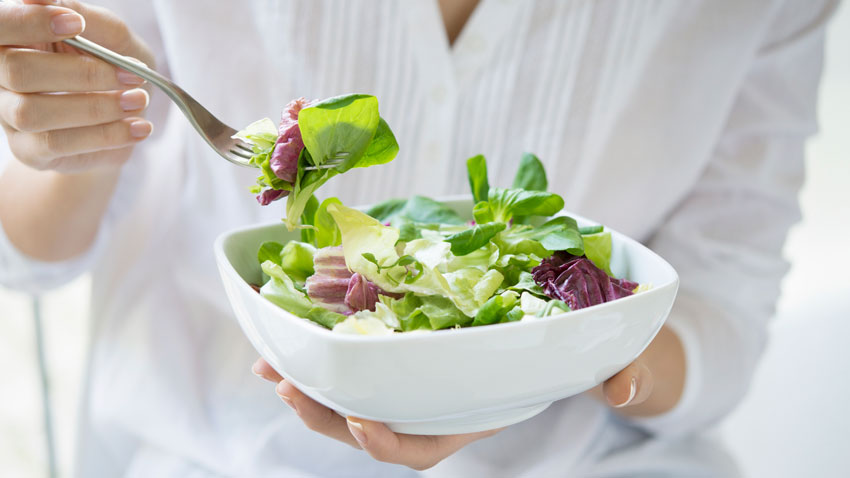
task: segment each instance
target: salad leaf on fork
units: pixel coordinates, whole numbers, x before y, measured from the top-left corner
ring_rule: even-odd
[[[354,94],[330,98],[319,102],[309,102],[302,98],[293,101],[285,108],[279,127],[275,128],[274,123],[268,119],[257,121],[233,136],[251,144],[254,154],[250,162],[262,171],[252,191],[263,206],[287,196],[285,223],[290,230],[304,227],[300,222],[303,213],[311,203],[314,192],[330,179],[353,168],[384,164],[393,160],[398,152],[398,144],[388,124],[380,117],[377,99],[372,95]]]

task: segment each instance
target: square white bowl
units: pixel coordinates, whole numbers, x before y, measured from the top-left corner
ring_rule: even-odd
[[[641,244],[611,229],[613,247],[611,268],[615,275],[653,286],[650,290],[614,301],[542,319],[425,333],[401,333],[378,337],[338,334],[283,310],[254,291],[248,283],[259,284],[262,276],[256,253],[263,242],[299,240],[299,232],[289,232],[281,222],[242,228],[224,233],[215,241],[215,255],[225,288],[241,328],[261,356],[283,376],[311,398],[343,414],[384,422],[395,432],[434,435],[462,433],[491,429],[519,422],[540,413],[554,401],[580,393],[603,382],[637,358],[661,328],[674,302],[679,282],[676,272],[666,261]],[[471,199],[448,198],[442,201],[466,217],[471,209]],[[565,211],[582,226],[596,223]]]

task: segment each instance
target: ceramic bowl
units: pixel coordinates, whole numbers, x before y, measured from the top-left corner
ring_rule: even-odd
[[[579,394],[606,380],[634,360],[644,350],[662,326],[672,306],[678,287],[678,275],[666,261],[639,243],[611,229],[613,246],[611,269],[614,275],[652,286],[650,290],[607,303],[541,319],[461,329],[372,337],[334,333],[305,319],[290,314],[257,294],[249,284],[262,281],[256,252],[262,242],[298,240],[299,233],[287,231],[281,222],[237,229],[223,234],[215,241],[215,254],[225,289],[241,328],[256,349],[280,374],[313,399],[342,414],[383,422],[396,432],[416,434],[448,434],[472,432],[506,426],[535,416],[556,400]],[[470,199],[449,199],[444,202],[465,216],[472,209]],[[596,224],[565,210],[582,226]]]

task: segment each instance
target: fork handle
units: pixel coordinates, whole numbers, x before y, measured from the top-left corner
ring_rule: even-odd
[[[207,134],[195,118],[199,116],[214,116],[181,88],[160,74],[139,61],[115,52],[80,36],[64,40],[64,43],[68,44],[106,62],[130,72],[146,80],[160,89],[170,98],[171,98],[187,118],[195,129],[206,139]]]

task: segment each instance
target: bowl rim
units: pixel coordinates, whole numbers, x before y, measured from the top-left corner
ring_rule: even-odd
[[[219,234],[213,244],[215,257],[219,268],[229,276],[238,278],[236,287],[262,299],[260,303],[272,313],[292,322],[310,333],[314,333],[336,342],[361,343],[378,343],[404,341],[423,341],[438,340],[442,337],[475,334],[509,333],[512,328],[522,327],[527,328],[542,327],[552,322],[587,315],[594,315],[604,310],[620,307],[645,295],[660,293],[670,288],[678,289],[679,277],[675,269],[662,257],[646,246],[610,227],[604,226],[617,241],[626,243],[643,250],[656,260],[658,264],[672,276],[671,280],[659,285],[653,284],[651,289],[623,298],[573,311],[564,312],[530,321],[519,321],[475,327],[452,328],[423,332],[414,331],[381,335],[360,335],[336,333],[308,319],[297,316],[276,305],[259,295],[238,273],[224,251],[224,243],[230,238],[238,234],[259,229],[284,225],[279,220],[234,227]],[[553,216],[569,216],[580,222],[601,225],[597,222],[563,209]],[[471,200],[471,195],[458,195],[434,198],[440,202]],[[364,210],[370,206],[361,206],[354,209]]]

